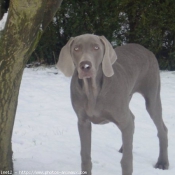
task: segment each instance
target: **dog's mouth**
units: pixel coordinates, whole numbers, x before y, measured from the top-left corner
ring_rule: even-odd
[[[80,71],[78,74],[79,79],[89,78],[93,78],[91,77],[93,76],[91,71],[89,72]]]

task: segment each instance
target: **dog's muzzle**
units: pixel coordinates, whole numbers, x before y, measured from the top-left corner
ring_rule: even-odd
[[[79,77],[80,79],[87,78],[91,78],[92,76],[92,65],[90,61],[82,61],[79,65],[79,71],[80,69],[79,73]]]

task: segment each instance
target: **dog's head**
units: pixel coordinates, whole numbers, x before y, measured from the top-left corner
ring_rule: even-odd
[[[117,59],[117,56],[112,46],[109,42],[104,36],[100,36],[89,34],[84,34],[86,35],[81,35],[74,38],[71,38],[67,43],[62,49],[60,53],[59,59],[57,64],[57,68],[59,68],[65,75],[66,76],[72,76],[75,69],[78,71],[78,75],[80,79],[87,78],[95,77],[99,68],[99,66],[102,66],[102,70],[105,76],[107,77],[111,77],[114,73],[112,66]]]

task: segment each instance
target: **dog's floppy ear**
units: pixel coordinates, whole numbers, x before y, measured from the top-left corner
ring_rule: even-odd
[[[59,57],[58,63],[57,63],[56,67],[63,72],[64,75],[68,77],[72,76],[75,68],[73,62],[70,52],[70,47],[74,39],[75,38],[70,38],[70,39],[67,43],[61,50]]]
[[[109,42],[104,36],[100,36],[100,38],[102,41],[104,45],[105,52],[104,53],[104,57],[102,63],[102,68],[103,72],[106,77],[111,77],[114,73],[113,67],[112,66],[117,59],[117,56],[112,46]]]

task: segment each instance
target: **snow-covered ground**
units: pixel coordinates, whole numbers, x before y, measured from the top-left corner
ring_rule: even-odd
[[[54,174],[69,171],[80,172],[80,145],[77,127],[77,118],[71,106],[69,89],[70,83],[70,78],[65,78],[61,73],[55,74],[58,71],[54,68],[27,69],[27,67],[24,72],[19,96],[19,100],[12,140],[14,165],[15,174],[28,174],[35,170],[35,175],[39,171],[46,174],[47,173]],[[133,175],[175,175],[175,88],[175,72],[166,72],[164,71],[159,74],[161,74],[162,88],[161,93],[163,109],[163,117],[169,131],[169,156],[170,166],[169,170],[160,170],[153,167],[157,160],[158,156],[158,142],[157,133],[154,125],[147,112],[146,112],[143,98],[139,94],[135,94],[131,102],[130,107],[135,115],[135,128],[133,155],[134,155],[134,170]],[[104,125],[92,125],[92,151],[93,175],[121,175],[121,170],[120,161],[122,156],[118,151],[121,145],[121,134],[117,127],[111,123]]]
[[[7,20],[8,13],[5,13],[3,17],[0,21],[0,31],[2,31],[4,29],[5,25],[5,24]]]

